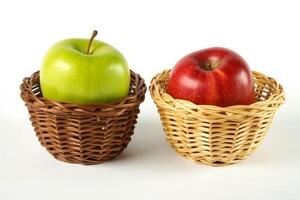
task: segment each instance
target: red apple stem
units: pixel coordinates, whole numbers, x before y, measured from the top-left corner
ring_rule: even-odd
[[[98,32],[97,30],[94,30],[89,41],[87,48],[87,54],[90,54],[90,51],[91,45],[95,37],[97,36]]]
[[[212,69],[212,64],[211,63],[207,63],[205,64],[204,64],[203,68],[204,68],[209,71],[213,70]]]
[[[212,68],[212,67],[210,63],[208,64],[208,68],[211,72]]]

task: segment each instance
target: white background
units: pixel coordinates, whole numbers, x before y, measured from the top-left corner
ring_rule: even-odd
[[[294,0],[274,1],[244,1],[234,0],[218,1],[214,0],[206,1],[118,1],[114,0],[106,1],[70,1],[54,0],[48,1],[16,0],[0,0],[0,106],[0,200],[23,199],[132,199],[282,199],[300,199],[300,175],[299,171],[300,163],[299,109],[300,95],[299,73],[300,45],[300,1]],[[61,39],[73,37],[88,38],[94,28],[100,31],[97,38],[113,45],[122,52],[133,70],[141,74],[149,85],[152,76],[164,69],[172,67],[181,57],[195,50],[213,46],[223,46],[233,49],[246,59],[251,68],[276,78],[284,87],[287,99],[276,115],[271,128],[264,142],[252,156],[236,165],[219,168],[195,164],[177,155],[166,143],[157,111],[148,93],[141,107],[141,112],[132,142],[118,159],[100,165],[86,166],[63,163],[55,160],[40,146],[29,121],[27,111],[19,96],[19,86],[23,78],[38,70],[44,54],[51,45]]]

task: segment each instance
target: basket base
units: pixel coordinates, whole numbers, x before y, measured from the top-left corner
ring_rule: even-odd
[[[75,164],[90,165],[100,164],[114,159],[119,156],[122,153],[123,149],[122,151],[112,156],[105,158],[100,159],[94,158],[82,158],[84,159],[73,157],[67,157],[59,155],[53,155],[49,152],[56,160],[61,161],[67,163]]]
[[[206,165],[217,167],[225,166],[235,164],[248,158],[250,154],[252,154],[256,149],[257,148],[252,148],[251,151],[251,153],[246,151],[242,152],[238,152],[241,154],[239,155],[231,155],[233,154],[224,155],[223,157],[217,156],[219,157],[213,156],[201,156],[190,153],[188,153],[183,150],[182,152],[180,151],[181,149],[173,145],[171,140],[170,142],[167,138],[167,141],[170,145],[172,149],[174,149],[176,153],[185,158],[197,164],[201,164]]]
[[[247,158],[245,156],[245,158],[233,160],[229,162],[220,161],[216,161],[212,162],[206,161],[204,160],[198,161],[191,157],[187,156],[182,156],[188,159],[193,161],[194,163],[199,164],[207,165],[215,167],[219,167],[231,165],[238,163],[241,161],[242,161]]]

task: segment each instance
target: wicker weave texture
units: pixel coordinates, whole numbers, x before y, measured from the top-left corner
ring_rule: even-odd
[[[127,146],[133,134],[139,111],[139,106],[144,100],[146,90],[146,86],[143,79],[137,74],[131,71],[131,82],[128,96],[124,99],[114,103],[102,105],[78,105],[67,103],[61,103],[43,98],[41,92],[39,82],[39,72],[34,73],[31,77],[24,79],[21,87],[21,98],[24,100],[29,112],[32,125],[41,144],[57,159],[65,162],[87,164],[97,164],[112,159],[120,154]]]
[[[167,139],[171,146],[180,154],[196,162],[216,166],[232,164],[240,161],[244,159],[252,153],[262,141],[270,126],[274,115],[279,106],[283,103],[285,99],[282,87],[272,78],[266,76],[258,72],[253,72],[256,96],[256,103],[249,105],[239,105],[227,107],[222,107],[207,105],[196,105],[188,101],[175,99],[165,92],[170,70],[166,70],[158,74],[151,80],[150,91],[151,95],[158,109]]]

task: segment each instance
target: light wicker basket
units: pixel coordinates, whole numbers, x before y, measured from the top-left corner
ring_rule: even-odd
[[[227,107],[222,107],[207,105],[196,105],[191,102],[184,100],[175,99],[166,93],[166,86],[169,76],[170,70],[166,70],[158,74],[151,80],[150,91],[151,95],[158,109],[166,136],[167,140],[170,144],[179,154],[196,162],[216,166],[221,166],[236,163],[244,159],[252,153],[262,141],[270,126],[274,115],[279,106],[284,103],[285,98],[282,86],[273,79],[258,72],[253,72],[254,82],[255,82],[256,102],[250,105],[239,105]]]
[[[110,104],[98,105],[79,105],[68,103],[61,103],[56,101],[43,98],[40,88],[39,81],[39,72],[34,73],[31,77],[24,79],[21,87],[21,98],[24,100],[29,112],[31,121],[37,136],[42,146],[46,148],[49,153],[59,160],[72,163],[89,164],[97,164],[113,158],[119,155],[127,146],[133,133],[139,111],[139,105],[144,101],[146,89],[144,81],[139,75],[131,71],[131,79],[130,88],[128,96],[121,100]]]

